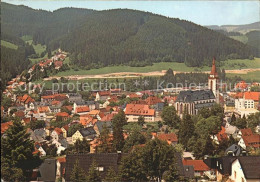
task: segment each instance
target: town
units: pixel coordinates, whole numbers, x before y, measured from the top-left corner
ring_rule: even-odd
[[[223,92],[220,88],[219,77],[216,68],[216,60],[213,58],[211,71],[208,78],[208,88],[187,88],[148,90],[131,92],[120,89],[114,89],[95,91],[89,91],[89,99],[84,99],[81,94],[76,92],[60,93],[56,90],[45,90],[41,93],[35,94],[39,85],[34,86],[30,91],[17,92],[21,87],[30,84],[20,80],[21,74],[9,82],[4,93],[4,103],[1,107],[1,119],[5,121],[1,125],[2,142],[6,150],[4,156],[8,154],[11,143],[6,143],[11,140],[21,141],[20,135],[28,136],[33,145],[33,155],[38,156],[42,163],[34,169],[25,177],[31,181],[78,181],[83,180],[92,181],[115,181],[134,180],[165,179],[192,180],[216,180],[253,181],[259,179],[260,151],[260,122],[259,105],[260,91],[250,91],[254,87],[260,87],[259,83],[246,83],[242,80],[236,84],[234,91]],[[47,59],[33,66],[28,72],[28,78],[33,78],[36,66],[43,72],[54,64],[54,69],[60,69],[67,54],[59,50],[51,59]],[[159,163],[167,163],[170,166],[159,167],[151,161],[155,172],[147,177],[145,168],[143,174],[139,174],[140,165],[146,165],[135,163],[143,161],[135,155],[149,158],[151,153],[158,155],[154,160],[162,159]],[[177,172],[174,177],[169,168],[175,160]],[[166,154],[156,154],[156,149],[161,146],[165,146]],[[173,151],[173,159],[168,160],[169,155]],[[165,170],[159,175],[158,170]],[[18,149],[19,144],[15,144]],[[149,155],[145,156],[146,151]]]
[[[198,182],[260,182],[260,40],[259,1],[105,1],[40,1],[2,0],[1,5],[1,64],[0,68],[1,118],[1,182]]]

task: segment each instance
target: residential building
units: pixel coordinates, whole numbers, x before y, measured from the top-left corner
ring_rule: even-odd
[[[124,111],[127,118],[127,122],[137,122],[139,117],[142,116],[144,117],[145,122],[154,122],[155,120],[155,111],[154,109],[150,109],[148,105],[142,104],[127,104],[125,109]]]
[[[83,128],[79,130],[76,131],[72,136],[72,143],[74,144],[77,140],[81,140],[82,141],[84,137],[87,140],[92,140],[96,137],[96,133],[94,129],[92,128],[94,127],[86,127],[88,128]]]

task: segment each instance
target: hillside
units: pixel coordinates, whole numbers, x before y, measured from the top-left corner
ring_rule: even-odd
[[[138,11],[122,9],[124,10],[114,10],[97,12],[87,16],[85,22],[80,28],[69,33],[64,36],[53,41],[49,45],[52,50],[60,47],[72,54],[71,59],[74,64],[87,68],[93,68],[97,62],[100,67],[110,65],[127,64],[131,66],[140,66],[149,65],[154,62],[184,62],[189,66],[195,66],[208,65],[214,55],[219,60],[224,60],[228,58],[247,58],[255,53],[249,47],[235,40],[228,38],[224,35],[187,21],[175,19]]]
[[[16,6],[5,3],[1,3],[2,9],[2,31],[20,37],[32,36],[34,44],[45,44],[49,52],[60,48],[71,53],[70,58],[72,66],[88,69],[114,65],[125,65],[141,67],[157,62],[183,62],[188,66],[199,66],[211,64],[212,57],[215,56],[217,60],[236,59],[245,59],[256,55],[256,50],[251,47],[230,38],[222,34],[187,21],[161,16],[150,13],[132,10],[124,9],[101,11],[73,8],[65,8],[52,12],[40,10],[36,10],[23,6]]]
[[[224,25],[220,26],[216,25],[205,26],[208,28],[215,30],[223,30],[229,32],[237,32],[245,34],[251,31],[258,30],[259,32],[260,28],[260,22],[256,22],[254,23],[242,25]]]

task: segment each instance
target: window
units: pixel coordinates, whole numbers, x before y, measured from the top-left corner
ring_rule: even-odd
[[[100,171],[104,171],[104,167],[96,167],[96,170]]]
[[[242,176],[241,181],[244,182],[245,182],[244,178]]]
[[[234,176],[236,180],[236,171],[234,171]]]

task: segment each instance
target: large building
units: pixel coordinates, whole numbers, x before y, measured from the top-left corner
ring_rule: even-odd
[[[206,90],[193,90],[181,91],[177,97],[175,104],[175,107],[177,111],[177,114],[181,116],[181,118],[183,114],[185,109],[186,108],[189,114],[194,115],[198,114],[198,111],[202,108],[206,107],[207,108],[211,107],[217,102],[218,104],[219,99],[218,82],[219,79],[217,71],[216,72],[215,58],[213,58],[212,67],[210,74],[208,78],[208,89]]]
[[[211,107],[215,104],[216,100],[216,99],[212,91],[213,90],[199,90],[191,91],[193,90],[189,90],[187,91],[181,91],[177,98],[176,102],[175,103],[175,107],[177,111],[178,115],[179,115],[182,117],[183,112],[184,113],[185,108],[186,108],[189,114],[194,115],[198,114],[199,109],[203,108],[204,107]]]

